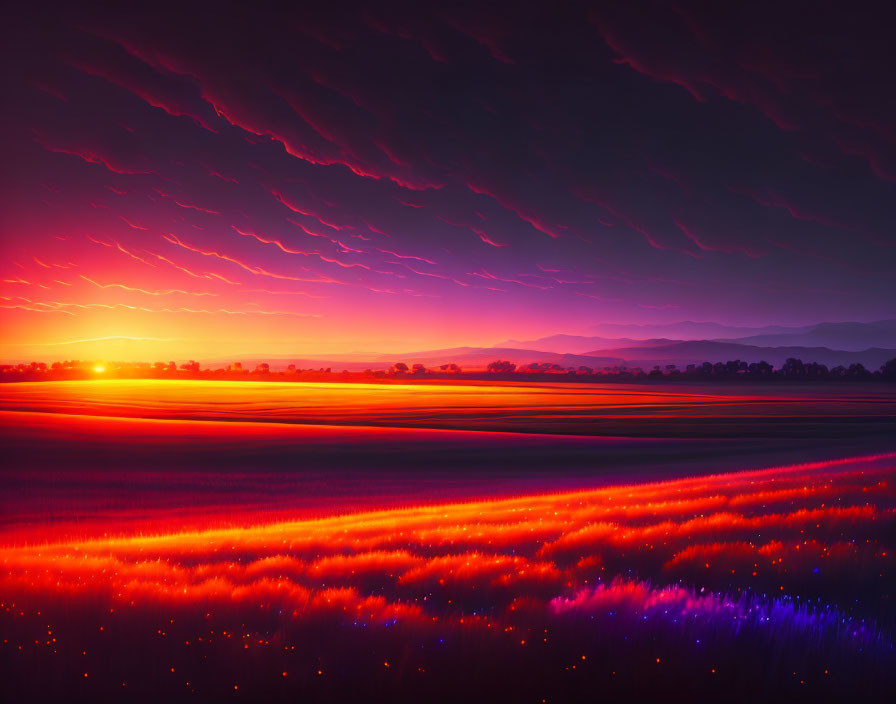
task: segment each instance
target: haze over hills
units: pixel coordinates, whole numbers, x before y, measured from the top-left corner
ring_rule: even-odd
[[[796,358],[806,362],[816,362],[831,367],[840,365],[847,366],[853,363],[861,363],[869,369],[877,369],[886,361],[896,357],[896,349],[871,348],[859,351],[835,350],[825,347],[786,346],[778,347],[768,347],[735,343],[703,340],[705,341],[687,341],[659,346],[619,348],[595,351],[590,354],[610,354],[626,359],[629,364],[645,367],[672,364],[683,366],[705,362],[722,362],[736,359],[750,363],[765,361],[778,368],[789,358]]]
[[[800,345],[828,347],[834,349],[859,351],[873,347],[896,348],[896,318],[868,323],[843,322],[839,323],[822,323],[802,332],[763,334],[735,338],[738,343],[763,346],[777,346]],[[729,341],[720,338],[719,341]]]
[[[642,340],[661,338],[672,340],[708,340],[735,341],[751,344],[778,346],[794,345],[805,346],[825,346],[833,349],[862,350],[871,347],[896,348],[896,318],[868,322],[826,322],[803,326],[781,326],[743,327],[723,325],[718,323],[685,321],[658,325],[614,324],[601,324],[593,326],[594,333],[604,339],[623,338]],[[596,344],[592,349],[603,348],[603,344]]]
[[[421,363],[428,367],[454,362],[463,368],[483,368],[490,362],[501,359],[524,365],[536,362],[546,362],[566,367],[586,366],[596,368],[627,365],[648,368],[658,365],[674,364],[681,367],[691,364],[712,363],[738,359],[749,363],[763,360],[779,368],[789,357],[799,358],[806,362],[817,362],[832,367],[860,362],[870,369],[876,369],[887,360],[896,357],[896,349],[871,348],[860,351],[835,350],[825,347],[784,346],[780,347],[767,347],[728,342],[649,340],[646,345],[593,350],[578,354],[551,352],[540,350],[501,347],[491,348],[465,347],[397,354],[377,355],[372,363],[388,364],[403,360],[406,364]]]
[[[403,362],[409,365],[420,364],[430,367],[453,363],[465,369],[483,369],[491,362],[502,359],[521,365],[546,362],[566,367],[588,366],[594,368],[625,365],[627,361],[621,358],[603,355],[586,355],[551,353],[535,350],[504,348],[459,347],[446,349],[389,354],[375,354],[346,358],[323,355],[313,358],[267,358],[257,355],[248,355],[238,358],[247,368],[266,361],[275,369],[285,368],[290,363],[299,368],[331,368],[335,370],[362,371],[366,369],[387,369],[397,362]],[[202,360],[206,365],[225,365],[234,360]]]
[[[429,368],[452,363],[468,370],[483,369],[491,362],[502,359],[521,366],[533,363],[546,363],[575,368],[582,366],[598,369],[619,366],[650,368],[657,366],[714,363],[738,359],[748,363],[765,361],[778,368],[790,357],[823,364],[829,367],[859,363],[872,370],[878,369],[885,361],[896,358],[896,319],[868,322],[825,323],[801,327],[768,326],[763,328],[730,327],[712,323],[683,322],[656,326],[625,325],[607,326],[643,334],[667,330],[762,332],[735,339],[703,339],[612,337],[559,334],[526,341],[509,340],[492,347],[460,347],[397,353],[364,353],[266,357],[262,354],[236,355],[227,359],[201,360],[211,366],[225,366],[232,361],[241,361],[249,367],[262,362],[268,362],[274,370],[292,364],[301,369],[331,368],[335,370],[362,371],[366,369],[388,369],[394,363],[421,364]]]
[[[691,364],[724,362],[737,359],[748,363],[765,361],[779,369],[790,356],[808,362],[817,362],[830,367],[860,363],[870,370],[876,370],[885,362],[896,357],[896,349],[871,348],[860,351],[831,350],[825,347],[764,347],[712,341],[680,341],[669,344],[599,350],[583,354],[566,354],[527,349],[466,347],[392,354],[373,355],[350,359],[328,357],[324,355],[314,358],[265,357],[254,355],[247,355],[226,360],[203,360],[209,366],[226,366],[231,361],[240,360],[247,369],[265,361],[275,370],[283,369],[292,364],[301,369],[331,368],[336,371],[385,370],[395,363],[422,364],[428,368],[454,363],[466,370],[483,369],[491,362],[501,359],[521,366],[533,363],[551,363],[566,368],[588,367],[595,369],[618,366],[639,367],[648,370],[655,366],[675,365],[681,369]]]
[[[716,323],[697,323],[689,321],[660,325],[616,325],[610,324],[597,326],[608,332],[627,333],[625,337],[567,335],[560,334],[526,341],[509,340],[500,343],[495,347],[508,347],[564,353],[591,354],[597,350],[601,351],[640,347],[655,347],[688,341],[736,342],[741,344],[764,347],[826,347],[832,350],[860,351],[875,347],[889,349],[896,348],[896,318],[872,322],[853,322],[821,323],[816,325],[797,327],[769,326],[758,328],[724,326]]]
[[[755,327],[728,325],[712,322],[678,321],[679,322],[656,324],[629,324],[601,323],[593,325],[590,329],[594,334],[609,338],[624,338],[641,339],[662,338],[682,340],[729,338],[734,339],[752,335],[797,333],[809,330],[816,325],[796,326],[786,326],[774,325]]]
[[[416,363],[432,366],[448,363],[455,363],[462,367],[486,367],[490,362],[500,359],[511,361],[519,365],[546,362],[566,367],[581,365],[595,367],[622,365],[626,363],[625,359],[616,355],[593,354],[585,355],[562,353],[554,353],[537,350],[513,348],[492,348],[461,347],[455,348],[408,353],[395,355],[379,355],[375,361],[386,362],[404,361],[409,364]]]
[[[645,340],[629,338],[609,338],[597,336],[588,336],[559,334],[533,340],[520,341],[516,340],[507,340],[495,345],[494,349],[504,348],[538,350],[557,353],[589,354],[596,350],[631,347],[646,347],[667,345],[683,340],[659,338]]]
[[[769,326],[762,328],[735,328],[714,323],[683,322],[657,326],[608,326],[622,329],[655,332],[663,329],[764,332],[733,339],[703,339],[610,337],[559,334],[526,341],[509,340],[492,347],[460,347],[397,353],[357,353],[341,355],[326,354],[297,357],[266,357],[260,354],[237,355],[227,359],[202,360],[209,365],[223,365],[238,360],[249,366],[265,361],[277,370],[293,363],[299,368],[331,368],[335,370],[362,371],[366,369],[386,369],[396,362],[434,367],[453,363],[465,369],[484,369],[489,363],[499,359],[510,361],[520,366],[535,363],[547,363],[576,368],[582,366],[598,369],[617,366],[636,366],[648,369],[657,366],[714,363],[738,359],[748,363],[765,361],[778,368],[790,357],[832,366],[860,363],[873,371],[887,360],[896,358],[896,320],[883,320],[869,323],[825,323],[802,327]]]

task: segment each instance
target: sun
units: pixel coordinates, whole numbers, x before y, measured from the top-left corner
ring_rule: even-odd
[[[99,373],[104,373],[106,369],[105,365],[101,364],[96,364],[93,368],[94,372]]]

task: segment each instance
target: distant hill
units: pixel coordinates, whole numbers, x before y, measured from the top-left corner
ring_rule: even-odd
[[[589,336],[560,334],[529,340],[509,340],[499,343],[494,347],[540,350],[559,353],[590,354],[600,351],[634,348],[657,347],[688,341],[711,341],[742,344],[763,347],[825,347],[831,350],[862,351],[871,348],[896,349],[896,319],[869,322],[820,323],[816,325],[797,327],[770,326],[763,328],[731,327],[713,323],[697,323],[689,321],[660,325],[601,325],[602,329],[630,332],[628,337]]]
[[[625,365],[623,358],[598,355],[561,354],[527,349],[499,348],[459,347],[453,348],[400,353],[376,354],[346,358],[322,355],[314,358],[292,358],[286,357],[266,358],[256,355],[240,357],[236,356],[229,360],[202,360],[203,364],[213,367],[224,367],[232,361],[241,361],[245,369],[252,369],[260,362],[268,362],[273,370],[281,370],[292,364],[301,369],[331,368],[335,371],[357,371],[387,369],[397,362],[403,362],[409,365],[419,363],[431,367],[452,363],[459,365],[463,369],[483,369],[491,362],[501,359],[520,365],[547,362],[565,367],[587,366],[597,369],[609,366]]]
[[[722,339],[718,341],[735,341],[739,343],[762,346],[819,346],[842,350],[859,351],[874,347],[883,348],[896,348],[896,318],[866,323],[847,322],[835,323],[822,323],[804,331],[784,333],[755,335],[733,339]]]
[[[682,321],[662,324],[622,324],[604,323],[592,326],[593,333],[602,338],[627,338],[635,340],[662,338],[677,340],[713,340],[782,345],[793,344],[811,346],[827,346],[833,349],[866,349],[870,347],[896,348],[896,319],[888,319],[870,322],[825,322],[802,326],[768,326],[758,327],[732,326],[711,322]],[[600,348],[600,343],[592,349]]]
[[[511,361],[518,365],[540,362],[547,362],[567,367],[587,366],[595,368],[625,364],[625,360],[616,356],[607,356],[602,354],[584,355],[555,353],[538,350],[498,347],[494,348],[460,347],[446,349],[377,356],[375,361],[392,363],[402,361],[408,364],[419,363],[430,366],[448,363],[458,364],[462,368],[485,368],[488,363],[500,359]]]
[[[793,357],[808,362],[818,362],[830,367],[858,362],[875,371],[887,360],[896,358],[896,349],[871,348],[859,351],[834,350],[826,347],[785,346],[779,347],[767,347],[729,342],[705,341],[689,341],[660,346],[619,348],[608,350],[600,350],[600,354],[611,354],[643,367],[672,364],[678,365],[697,364],[707,361],[714,363],[737,359],[748,362],[766,361],[779,368],[787,358]]]
[[[745,331],[764,331],[743,338],[683,340],[679,338],[650,337],[646,338],[589,336],[559,334],[526,341],[509,340],[492,347],[465,347],[382,354],[320,355],[291,358],[282,356],[267,358],[256,354],[233,357],[224,361],[203,361],[212,367],[225,366],[230,361],[242,361],[245,368],[253,368],[258,362],[269,362],[273,369],[284,369],[290,363],[302,368],[360,371],[367,369],[388,369],[393,363],[422,364],[428,367],[454,363],[465,369],[483,369],[492,361],[503,359],[519,365],[546,362],[566,367],[586,366],[597,369],[609,366],[639,366],[644,367],[723,362],[736,359],[749,362],[767,361],[778,368],[790,356],[832,367],[860,362],[873,371],[896,356],[896,320],[883,320],[869,323],[845,322],[799,327],[735,328],[714,323],[683,322],[656,326],[619,325],[606,327],[630,330],[686,329],[692,332]]]
[[[368,368],[387,368],[381,364],[374,364],[371,360],[371,356],[365,356],[345,358],[338,355],[328,356],[323,354],[312,358],[304,357],[288,357],[280,355],[268,357],[255,353],[243,355],[237,354],[225,358],[207,359],[199,360],[202,365],[213,369],[226,367],[233,362],[240,362],[244,369],[251,370],[259,363],[268,363],[272,370],[278,371],[287,369],[288,365],[293,364],[300,369],[309,369],[330,368],[334,371],[340,371],[347,370],[352,372],[363,371]]]
[[[580,354],[591,353],[595,350],[617,348],[654,346],[670,344],[681,340],[661,338],[657,339],[639,340],[628,338],[608,338],[597,336],[584,336],[559,334],[527,341],[508,340],[497,344],[494,348],[511,348],[533,350],[540,350],[548,352]]]
[[[595,334],[605,338],[628,338],[639,340],[662,338],[677,340],[694,340],[737,339],[748,336],[771,334],[796,334],[811,329],[814,325],[796,327],[776,325],[757,327],[733,326],[712,322],[679,321],[671,323],[655,324],[623,324],[603,323],[592,326],[591,329]]]

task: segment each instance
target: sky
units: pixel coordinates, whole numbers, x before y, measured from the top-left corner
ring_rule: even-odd
[[[0,197],[0,358],[113,358],[151,361],[239,354],[297,355],[429,349],[588,331],[601,323],[662,323],[688,319],[750,326],[893,318],[896,295],[896,102],[891,82],[896,65],[889,24],[874,4],[850,3],[848,12],[815,3],[525,3],[410,3],[300,4],[286,12],[222,3],[46,4],[32,12],[8,4],[3,25],[2,191]]]

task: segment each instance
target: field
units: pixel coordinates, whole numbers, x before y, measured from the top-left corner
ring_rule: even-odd
[[[893,538],[896,533],[896,392],[886,385],[622,387],[559,385],[383,386],[201,382],[65,382],[5,385],[0,391],[0,434],[7,459],[2,470],[1,660],[6,688],[16,699],[145,700],[445,700],[578,701],[596,696],[676,700],[883,699],[896,683]]]

